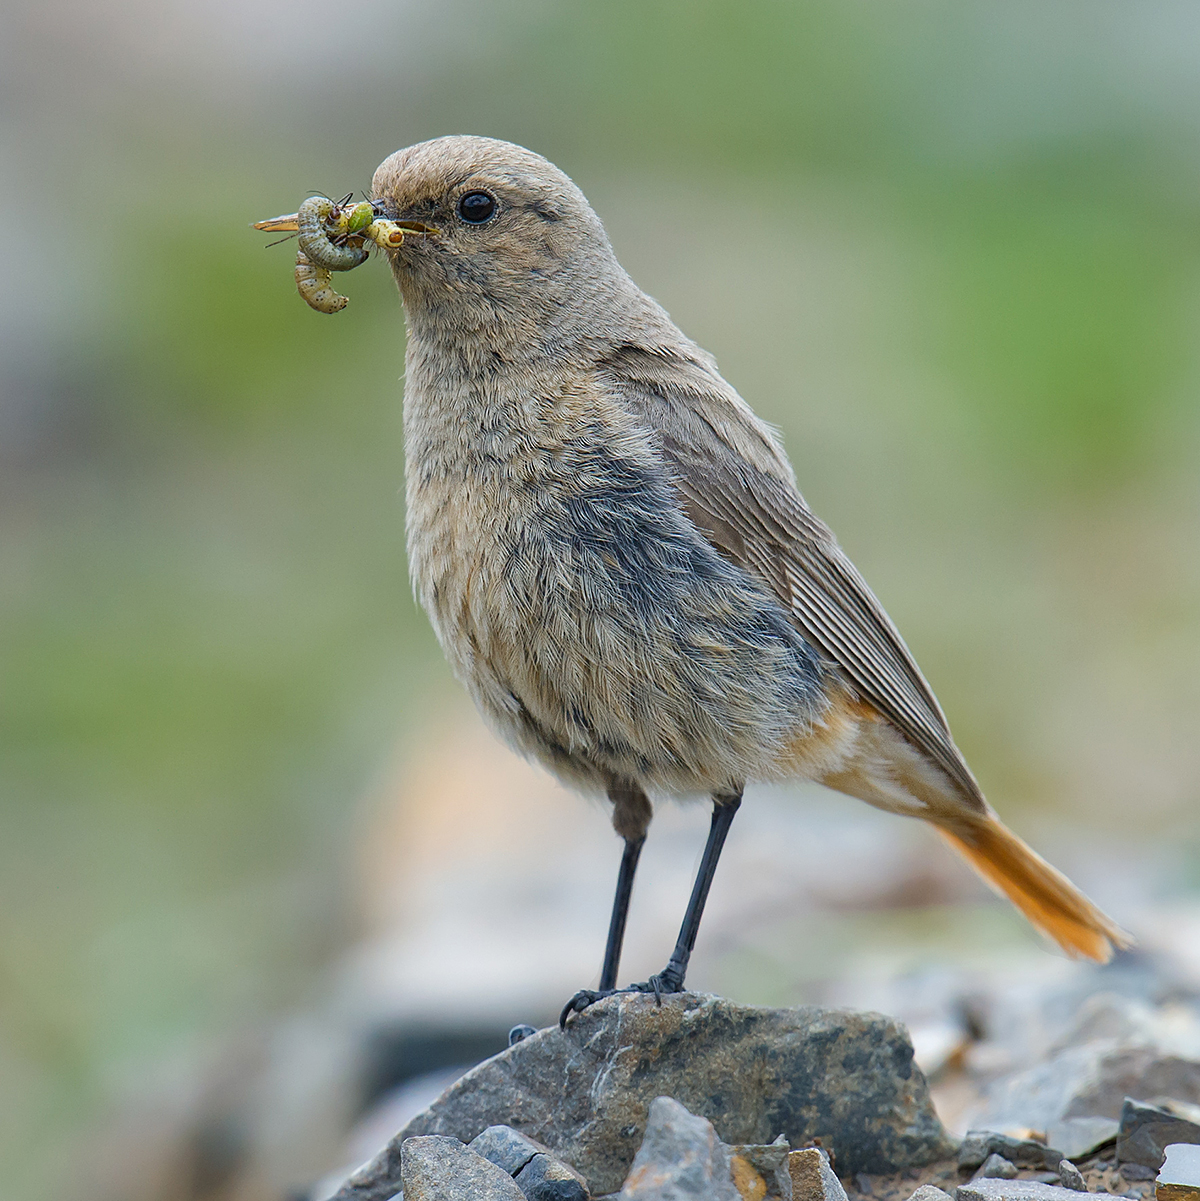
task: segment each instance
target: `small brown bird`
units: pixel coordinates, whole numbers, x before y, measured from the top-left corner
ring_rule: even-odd
[[[625,845],[599,988],[572,997],[562,1018],[614,990],[634,871],[652,814],[650,796],[712,795],[712,827],[675,950],[665,970],[637,989],[680,991],[716,863],[747,780],[812,779],[888,811],[924,819],[1067,953],[1104,961],[1130,937],[998,820],[953,741],[939,704],[891,621],[825,525],[807,508],[777,438],[718,372],[713,358],[685,336],[620,267],[596,214],[571,180],[544,158],[514,144],[460,135],[421,143],[391,155],[375,173],[371,197],[380,213],[437,230],[389,252],[408,323],[405,402],[409,558],[415,588],[455,672],[499,736],[580,790],[606,792]]]

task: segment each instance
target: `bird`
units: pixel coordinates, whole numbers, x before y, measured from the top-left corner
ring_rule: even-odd
[[[449,663],[491,728],[508,744],[581,792],[607,796],[623,850],[598,988],[578,990],[562,1011],[561,1024],[616,988],[633,880],[656,800],[700,795],[713,800],[709,834],[675,947],[664,970],[629,990],[680,992],[722,848],[748,781],[808,780],[931,826],[992,886],[1070,955],[1105,962],[1132,937],[998,819],[952,737],[944,712],[893,623],[831,532],[804,501],[779,438],[719,373],[715,359],[685,335],[620,266],[601,222],[574,181],[541,155],[510,142],[457,134],[421,142],[391,154],[374,173],[370,198],[378,213],[428,232],[387,251],[407,324],[403,412],[409,573]]]

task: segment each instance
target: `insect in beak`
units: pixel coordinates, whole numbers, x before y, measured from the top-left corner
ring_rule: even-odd
[[[252,228],[266,232],[296,232],[299,227],[299,216],[297,212],[289,215],[282,215],[278,217],[253,223]]]
[[[437,235],[437,228],[415,221],[392,221],[381,216],[388,206],[384,202],[370,201],[351,206],[353,192],[336,202],[321,196],[309,197],[297,212],[253,223],[255,230],[298,235],[300,249],[296,257],[295,278],[298,292],[313,309],[328,314],[340,312],[349,301],[332,288],[332,272],[352,270],[366,260],[370,242],[384,251],[395,250],[403,245],[406,234]]]

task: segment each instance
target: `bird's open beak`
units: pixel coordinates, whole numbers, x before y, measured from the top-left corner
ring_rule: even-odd
[[[298,231],[298,213],[293,213],[253,223],[253,228],[265,232],[282,232],[289,233]],[[400,220],[390,223],[405,231],[431,236],[435,236],[440,232],[437,228],[418,221],[408,220]]]

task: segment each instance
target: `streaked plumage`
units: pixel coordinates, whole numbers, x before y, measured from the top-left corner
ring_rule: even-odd
[[[1035,922],[1071,952],[1104,958],[1127,937],[1069,883],[999,824],[954,743],[941,709],[896,629],[829,531],[807,508],[777,438],[718,373],[714,359],[684,336],[618,265],[600,223],[575,185],[547,161],[523,148],[482,138],[443,138],[393,154],[376,172],[372,195],[394,218],[427,222],[443,236],[410,241],[390,256],[410,326],[405,397],[409,549],[413,583],[455,671],[500,736],[578,787],[608,791],[616,805],[614,820],[627,840],[650,820],[642,793],[738,795],[747,779],[813,778],[888,810],[929,819]],[[480,227],[456,219],[454,205],[474,188],[497,198],[496,216]]]

